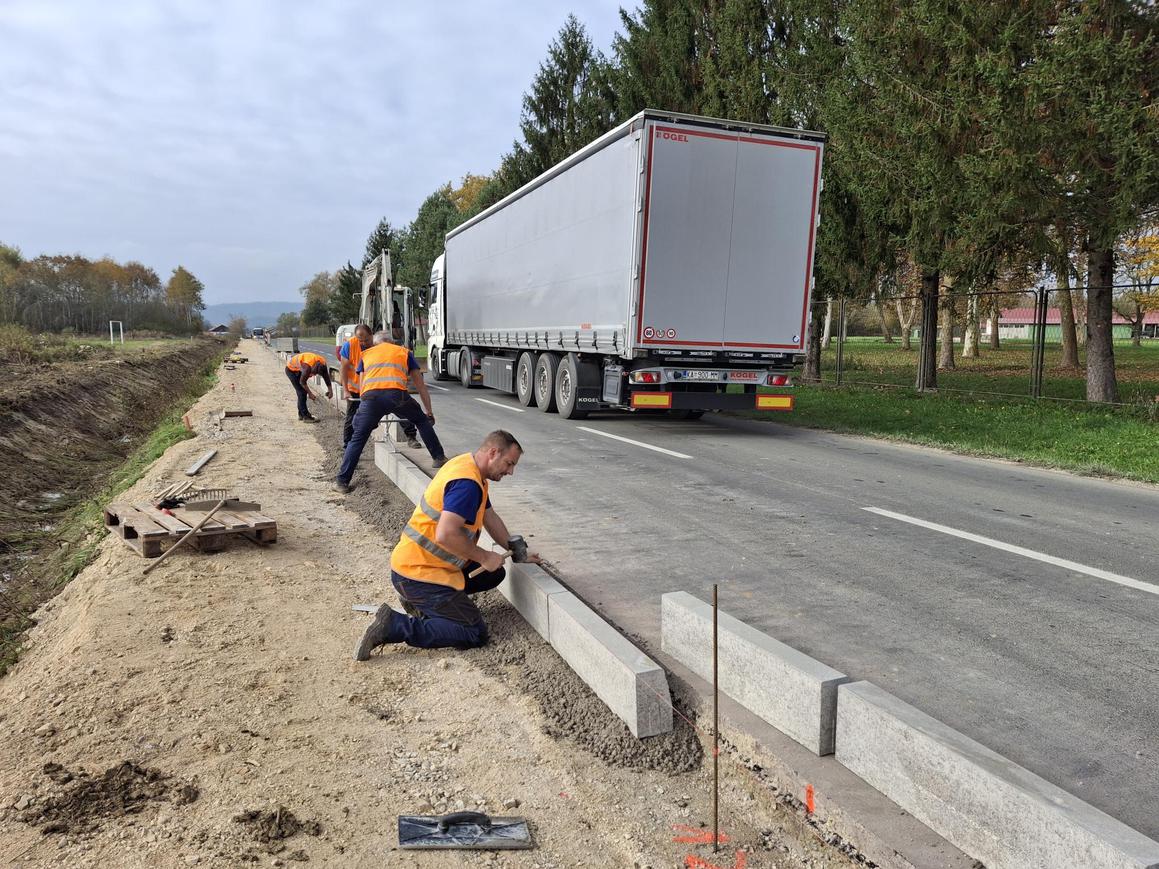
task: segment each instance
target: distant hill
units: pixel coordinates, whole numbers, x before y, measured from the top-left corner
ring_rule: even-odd
[[[290,301],[275,301],[235,302],[207,305],[203,313],[204,319],[210,327],[220,323],[228,325],[231,319],[236,316],[244,317],[248,327],[273,327],[279,315],[287,312],[300,313],[303,306],[302,299]]]

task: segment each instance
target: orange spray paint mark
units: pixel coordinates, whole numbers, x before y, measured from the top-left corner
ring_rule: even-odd
[[[685,859],[685,865],[686,869],[728,869],[728,868],[695,855],[687,855]],[[731,869],[745,869],[747,861],[747,855],[745,851],[737,851],[735,855],[735,861]]]
[[[815,803],[814,788],[812,784],[807,784],[805,791],[805,802],[808,813],[812,814],[815,810]]]
[[[673,829],[678,834],[673,838],[673,842],[684,844],[713,844],[713,832],[708,829],[701,829],[679,824],[673,825]],[[718,844],[728,842],[728,836],[721,831],[717,840]]]

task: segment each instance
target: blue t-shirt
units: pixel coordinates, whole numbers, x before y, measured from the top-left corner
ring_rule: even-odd
[[[468,523],[473,522],[478,512],[483,493],[482,487],[472,479],[457,479],[449,482],[444,488],[443,505],[443,510],[452,512],[460,516]],[[490,509],[491,505],[488,497],[486,507]]]
[[[407,364],[408,371],[414,371],[420,369],[412,351],[408,351]],[[339,354],[344,358],[349,359],[349,340],[344,344]],[[364,369],[361,358],[355,372],[362,373]]]

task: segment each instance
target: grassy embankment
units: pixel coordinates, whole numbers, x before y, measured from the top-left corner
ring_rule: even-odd
[[[0,677],[18,659],[23,633],[34,624],[28,615],[74,578],[92,561],[97,547],[104,538],[103,508],[140,479],[152,463],[174,444],[194,436],[183,424],[182,417],[193,403],[217,382],[217,370],[227,350],[223,345],[222,352],[210,360],[187,383],[184,393],[175,398],[154,429],[123,463],[108,474],[103,487],[61,515],[49,531],[43,532],[40,540],[24,541],[32,548],[53,546],[48,555],[38,558],[33,569],[37,575],[32,582],[18,583],[5,593],[10,597],[4,608],[6,617],[0,621]],[[56,336],[35,336],[37,346],[33,359],[42,362],[75,354],[76,346],[92,343],[82,338],[61,339]],[[177,342],[183,339],[150,339],[132,343],[141,345],[114,350],[105,342],[110,355],[122,355]],[[19,333],[14,333],[18,346],[1,345],[18,352],[24,343]],[[0,339],[9,338],[8,334],[0,334]]]
[[[920,394],[912,390],[917,354],[874,340],[862,339],[845,345],[842,389],[834,388],[835,348],[823,354],[823,386],[797,386],[795,411],[785,414],[745,414],[782,423],[935,446],[962,453],[1026,462],[1080,473],[1114,476],[1159,483],[1159,341],[1138,347],[1119,343],[1115,349],[1122,405],[1113,407],[1085,403],[1085,374],[1058,368],[1058,347],[1047,347],[1043,391],[1044,399],[1029,399],[1030,343],[1006,341],[1000,350],[983,349],[981,359],[956,359],[956,370],[938,372],[938,393]]]

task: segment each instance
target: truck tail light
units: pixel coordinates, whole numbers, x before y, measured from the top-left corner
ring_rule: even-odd
[[[634,383],[653,384],[661,383],[660,373],[655,371],[634,371],[629,376],[629,380]]]
[[[769,374],[767,382],[769,386],[792,386],[791,378],[788,375],[782,374]]]

